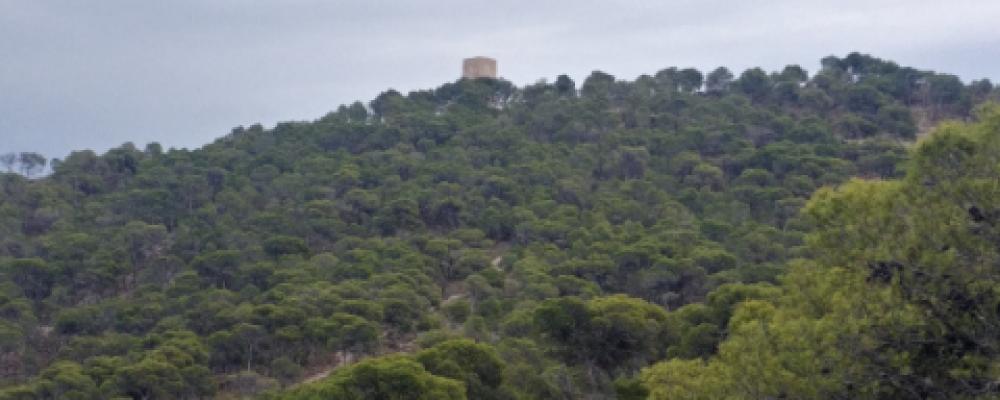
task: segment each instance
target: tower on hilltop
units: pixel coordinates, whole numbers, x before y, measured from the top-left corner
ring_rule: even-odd
[[[467,58],[463,60],[462,77],[471,79],[478,78],[497,78],[497,61],[492,58],[479,56],[477,57]]]

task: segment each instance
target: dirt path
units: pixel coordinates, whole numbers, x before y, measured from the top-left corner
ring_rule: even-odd
[[[320,371],[307,377],[300,381],[297,385],[307,384],[318,381],[325,378],[329,376],[336,367],[330,367]]]
[[[497,242],[489,251],[489,255],[492,257],[491,264],[494,268],[499,268],[504,256],[508,252],[512,245],[508,242]]]
[[[309,374],[299,382],[295,384],[295,386],[315,382],[323,379],[329,376],[336,369],[349,364],[354,358],[353,356],[342,351],[337,351],[334,355],[332,363],[328,365],[320,366],[317,371]]]
[[[356,355],[350,352],[341,351],[335,352],[331,363],[325,365],[321,364],[314,367],[315,371],[307,374],[298,382],[290,386],[293,387],[319,381],[327,377],[341,367],[348,366],[363,360],[374,357],[378,357],[401,353],[413,353],[417,347],[415,342],[416,336],[409,333],[396,341],[388,343],[379,354],[367,355]]]

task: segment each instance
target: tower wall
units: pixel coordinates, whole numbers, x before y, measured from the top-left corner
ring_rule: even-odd
[[[478,78],[497,78],[497,63],[495,59],[484,57],[475,57],[471,58],[463,59],[462,77],[471,79]]]

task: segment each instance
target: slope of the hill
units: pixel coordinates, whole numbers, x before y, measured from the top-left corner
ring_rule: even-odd
[[[760,399],[764,398],[813,399],[997,399],[1000,392],[1000,245],[1000,106],[993,105],[980,111],[975,123],[943,125],[915,147],[904,179],[888,181],[854,180],[837,188],[817,191],[802,213],[815,227],[806,239],[813,257],[792,263],[778,291],[738,306],[728,324],[729,337],[720,344],[717,354],[707,359],[671,359],[644,370],[642,377],[651,399]]]
[[[51,177],[30,181],[13,174],[0,175],[0,380],[6,387],[0,398],[190,398],[250,396],[289,385],[332,364],[402,351],[410,354],[367,360],[290,393],[310,397],[310,390],[327,390],[329,396],[373,396],[371,385],[421,398],[595,398],[643,396],[635,374],[650,363],[668,358],[709,356],[715,352],[736,302],[774,296],[773,284],[788,259],[810,255],[802,240],[812,225],[797,213],[814,190],[855,177],[888,178],[902,176],[903,143],[917,135],[920,126],[944,118],[967,118],[974,105],[997,94],[987,81],[964,84],[955,77],[905,67],[853,53],[844,58],[828,57],[814,77],[794,65],[771,75],[755,68],[736,77],[721,68],[704,76],[694,69],[668,69],[627,82],[596,71],[578,87],[567,77],[522,88],[497,80],[464,80],[408,95],[387,91],[368,104],[347,105],[313,122],[282,123],[273,129],[241,128],[197,151],[183,151],[125,145],[100,156],[79,151],[56,163]],[[372,376],[393,377],[390,389],[371,381]]]

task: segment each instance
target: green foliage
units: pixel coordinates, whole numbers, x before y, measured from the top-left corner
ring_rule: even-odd
[[[277,256],[293,254],[304,254],[308,252],[308,247],[303,239],[287,236],[275,236],[264,241],[263,246],[266,253],[273,256]]]
[[[642,378],[654,399],[695,398],[740,398],[782,397],[806,399],[849,398],[889,398],[966,399],[993,398],[998,344],[995,333],[1000,321],[995,305],[1000,304],[999,277],[994,268],[999,257],[995,200],[1000,191],[997,160],[1000,154],[1000,108],[991,105],[980,111],[975,124],[946,124],[916,145],[904,179],[893,181],[852,181],[837,188],[817,191],[804,210],[815,230],[807,237],[811,259],[799,261],[783,279],[781,295],[771,294],[740,304],[728,323],[729,335],[709,361],[673,359],[644,370]],[[717,291],[709,303],[731,303],[732,290]]]
[[[466,392],[460,381],[430,374],[417,362],[405,357],[387,357],[363,361],[348,368],[341,369],[328,378],[318,383],[297,388],[276,398],[291,400],[333,399],[356,400],[381,399],[416,400],[466,400]]]
[[[28,180],[46,163],[34,155],[0,156],[0,250],[0,385],[10,398],[164,398],[251,397],[288,388],[313,371],[340,365],[328,381],[287,393],[304,396],[385,396],[559,399],[659,396],[662,388],[641,386],[637,371],[667,356],[676,367],[660,368],[670,383],[689,375],[687,360],[714,357],[748,370],[752,360],[769,363],[760,375],[738,375],[772,396],[774,386],[822,397],[836,392],[845,375],[869,393],[899,394],[858,377],[878,372],[897,380],[892,387],[920,387],[919,378],[944,383],[985,381],[992,354],[971,352],[960,343],[991,347],[976,316],[955,311],[965,303],[992,302],[989,270],[958,273],[992,241],[991,146],[987,127],[948,126],[908,154],[901,142],[942,118],[969,118],[973,105],[997,96],[991,82],[964,84],[955,78],[854,53],[828,59],[814,76],[794,65],[772,73],[755,68],[739,73],[671,67],[627,81],[596,70],[579,85],[565,76],[520,88],[503,80],[462,80],[406,94],[389,89],[367,104],[355,101],[314,121],[244,126],[195,151],[126,144],[102,154],[79,150],[52,164],[52,175]],[[888,346],[895,357],[879,368],[845,362],[868,355],[842,350],[859,336],[866,349]],[[937,374],[926,354],[904,351],[919,339],[940,345],[952,375]],[[875,289],[857,283],[874,269],[893,271],[905,267]],[[863,306],[872,313],[898,306],[899,316],[857,319],[847,311]],[[785,268],[796,258],[807,258],[838,273]],[[819,189],[858,177],[887,180],[902,177],[903,183],[851,183],[837,190]],[[930,241],[920,241],[913,232],[934,232],[938,224],[951,227]],[[750,344],[775,355],[752,358],[739,351]],[[787,286],[825,288],[822,295],[795,294]],[[700,368],[720,375],[734,372],[709,361]],[[866,297],[832,289],[834,277]],[[357,361],[418,348],[416,355]],[[871,334],[866,329],[891,322],[901,327]],[[823,375],[811,386],[790,377]],[[808,350],[807,342],[831,346],[831,351]],[[829,309],[849,314],[823,320]],[[816,371],[844,367],[828,377]],[[852,337],[829,332],[853,328]],[[918,271],[939,284],[918,281]],[[792,357],[780,349],[806,349]]]
[[[455,299],[457,300],[450,301],[442,306],[442,310],[449,319],[457,323],[462,323],[468,318],[471,312],[471,306],[468,300],[462,299]]]
[[[503,376],[503,364],[492,347],[467,340],[453,340],[444,342],[416,354],[415,359],[421,363],[428,371],[436,375],[455,379],[464,383],[467,395],[472,398],[485,400],[494,399],[507,399],[513,397],[501,388]]]
[[[569,297],[547,300],[536,309],[534,317],[541,335],[555,345],[558,352],[570,363],[594,364],[607,369],[614,369],[656,358],[665,344],[659,340],[666,336],[662,333],[667,315],[661,308],[638,299],[621,296],[613,296],[593,299],[585,302],[577,298]]]

